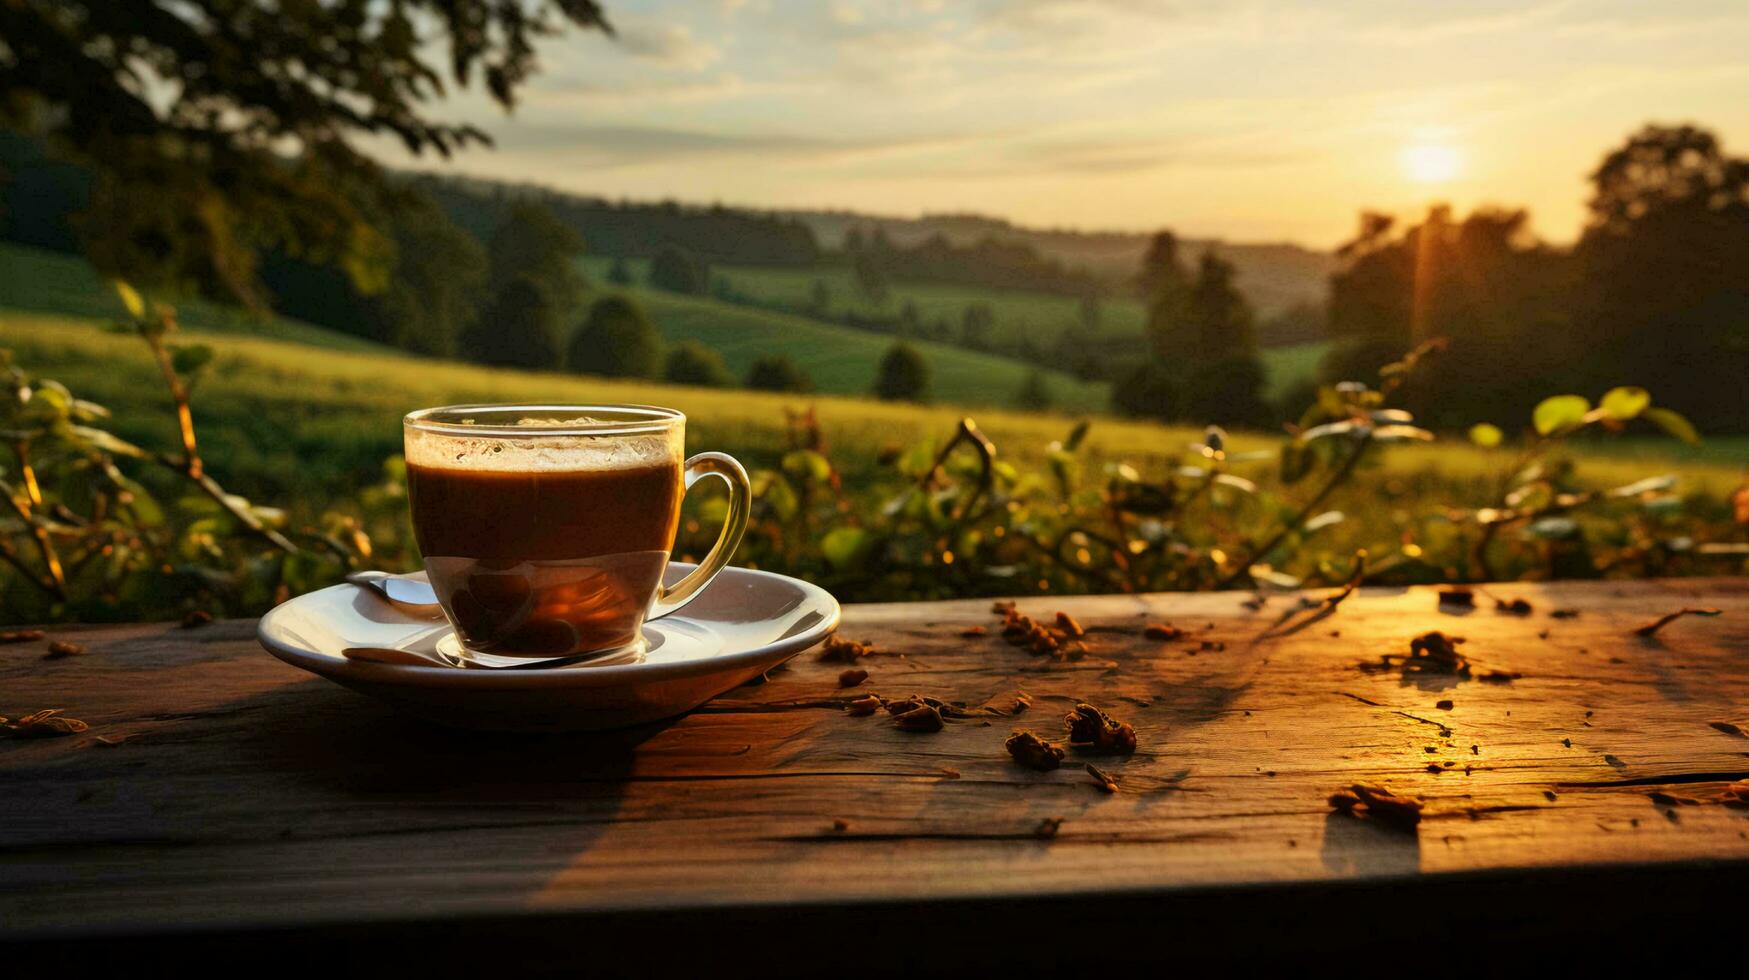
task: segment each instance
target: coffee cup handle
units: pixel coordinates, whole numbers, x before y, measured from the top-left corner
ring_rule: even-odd
[[[673,613],[697,596],[728,563],[743,537],[750,515],[750,482],[741,464],[728,454],[707,451],[689,458],[684,465],[684,487],[687,492],[700,480],[709,477],[721,478],[729,487],[728,512],[719,536],[711,550],[693,571],[672,586],[659,586],[647,618],[654,619]]]

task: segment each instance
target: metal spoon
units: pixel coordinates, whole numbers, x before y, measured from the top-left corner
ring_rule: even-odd
[[[345,579],[348,583],[373,590],[385,599],[398,604],[416,607],[436,607],[438,603],[434,592],[428,582],[416,578],[379,571],[360,571],[348,574]]]

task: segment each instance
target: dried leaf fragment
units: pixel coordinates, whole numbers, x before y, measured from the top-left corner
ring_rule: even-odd
[[[833,820],[832,829],[836,833],[842,833],[848,830],[850,826],[849,822],[841,818]]]
[[[1708,723],[1710,727],[1723,733],[1740,737],[1749,737],[1749,732],[1743,727],[1730,722],[1716,721]]]
[[[1465,641],[1463,637],[1447,635],[1441,631],[1435,630],[1414,638],[1410,641],[1410,653],[1403,661],[1402,668],[1405,673],[1420,673],[1468,676],[1470,668],[1466,659],[1456,648]]]
[[[1043,839],[1050,839],[1057,836],[1064,821],[1062,817],[1045,817],[1034,830],[1034,836]]]
[[[31,629],[15,630],[0,632],[0,645],[6,645],[37,641],[45,638],[46,634],[43,630]]]
[[[86,652],[86,648],[82,645],[66,641],[53,641],[49,643],[43,659],[48,660],[53,660],[82,655]]]
[[[970,638],[982,636],[987,633],[987,628],[982,625],[975,625],[962,630],[959,635],[965,638]]]
[[[1070,637],[1077,638],[1084,636],[1085,631],[1074,617],[1065,611],[1058,611],[1055,615],[1056,626]]]
[[[1581,614],[1578,609],[1565,608],[1553,609],[1550,614],[1552,618],[1561,619],[1569,619],[1576,618]]]
[[[942,714],[935,706],[928,704],[917,704],[917,705],[894,716],[895,723],[900,729],[911,732],[932,733],[941,731],[944,726]]]
[[[1024,693],[1018,693],[1015,698],[1014,706],[1011,710],[1011,714],[1016,714],[1023,713],[1031,707],[1032,702],[1030,696]]]
[[[1105,771],[1090,763],[1085,763],[1085,769],[1089,775],[1093,777],[1096,786],[1108,794],[1115,794],[1119,792],[1119,787],[1115,778]]]
[[[1360,800],[1366,815],[1403,828],[1412,828],[1420,822],[1424,805],[1420,799],[1397,795],[1382,785],[1357,783],[1349,787],[1350,792]]]
[[[871,694],[867,696],[851,701],[847,707],[848,714],[853,717],[866,717],[874,714],[883,706],[884,702],[878,695]]]
[[[125,744],[139,737],[139,733],[128,733],[115,736],[101,735],[95,736],[95,742],[102,747],[113,747]]]
[[[82,733],[89,730],[89,725],[81,720],[61,716],[62,709],[44,709],[14,720],[0,719],[0,737],[25,738],[57,737]]]
[[[1039,771],[1048,771],[1058,769],[1065,755],[1062,748],[1028,730],[1014,731],[1003,744],[1015,762],[1027,768]]]
[[[1636,629],[1635,634],[1644,637],[1649,637],[1653,636],[1666,626],[1682,617],[1691,615],[1696,616],[1715,617],[1722,614],[1722,610],[1715,608],[1685,607],[1661,617]]]
[[[1170,624],[1161,623],[1147,625],[1143,631],[1144,638],[1160,641],[1171,641],[1181,638],[1184,634],[1184,630]]]
[[[1496,611],[1514,615],[1529,615],[1533,610],[1531,603],[1521,597],[1508,600],[1496,600]]]
[[[872,645],[846,639],[835,634],[826,638],[819,657],[820,661],[851,664],[872,653],[874,649]]]
[[[1463,608],[1473,608],[1475,604],[1474,594],[1467,588],[1451,588],[1441,590],[1437,593],[1439,605],[1446,605]]]
[[[1136,751],[1137,739],[1133,726],[1112,718],[1098,708],[1088,703],[1079,703],[1065,716],[1070,746],[1076,750],[1092,754],[1127,754]]]
[[[1749,779],[1735,781],[1727,785],[1722,790],[1718,801],[1725,805],[1738,808],[1749,808]]]
[[[857,687],[869,678],[869,671],[852,667],[841,672],[838,678],[838,683],[841,688]]]

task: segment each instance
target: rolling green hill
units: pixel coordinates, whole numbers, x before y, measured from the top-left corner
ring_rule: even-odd
[[[859,396],[871,390],[879,360],[892,343],[891,338],[784,314],[735,306],[710,299],[679,296],[652,290],[632,289],[669,341],[696,340],[720,352],[738,380],[758,356],[783,352],[808,372],[821,392]],[[112,289],[80,258],[14,245],[0,245],[0,308],[106,319],[122,312]],[[1011,360],[931,343],[916,343],[932,370],[931,397],[945,402],[975,405],[1011,405],[1030,368]],[[232,308],[196,301],[180,308],[184,326],[191,331],[216,334],[247,334],[336,350],[385,352],[381,345],[284,317],[251,315]],[[1106,387],[1052,372],[1047,379],[1055,404],[1069,411],[1102,411],[1108,403]],[[593,275],[592,280],[600,287],[605,276]]]

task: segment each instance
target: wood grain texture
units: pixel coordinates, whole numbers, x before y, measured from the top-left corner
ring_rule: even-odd
[[[314,926],[616,921],[615,916],[848,908],[903,910],[911,903],[1048,901],[1083,909],[1120,895],[1151,895],[1159,907],[1212,889],[1263,896],[1274,886],[1341,888],[1504,879],[1516,895],[1542,879],[1622,868],[1613,885],[1696,867],[1740,883],[1749,857],[1749,812],[1714,802],[1725,782],[1749,777],[1749,741],[1711,723],[1749,723],[1749,581],[1496,585],[1492,594],[1530,600],[1531,615],[1441,609],[1431,589],[1365,589],[1308,626],[1277,626],[1295,596],[1249,610],[1241,593],[1021,600],[1021,610],[1043,619],[1068,609],[1089,632],[1087,660],[1058,664],[1003,643],[988,601],[847,606],[840,634],[877,645],[864,686],[846,692],[815,652],[680,719],[613,734],[492,737],[433,728],[276,661],[255,645],[252,622],[76,628],[51,632],[86,646],[85,655],[44,662],[41,643],[0,647],[0,715],[58,707],[92,726],[80,737],[0,741],[0,941]],[[1039,774],[1010,762],[1002,742],[1016,726],[1061,739],[1063,713],[1084,699],[1135,725],[1139,752],[1095,761],[1121,783],[1117,795],[1100,792],[1072,754],[1061,770]],[[1001,711],[925,735],[898,730],[885,714],[849,718],[840,704],[865,692],[933,695]],[[1431,628],[1461,635],[1474,668],[1522,674],[1508,684],[1365,669]],[[1408,834],[1330,811],[1328,793],[1361,780],[1425,798],[1426,818]],[[1681,605],[1720,606],[1722,617],[1680,620],[1649,640],[1631,630]],[[1160,620],[1187,629],[1184,640],[1145,641],[1140,627]],[[1063,819],[1055,839],[1034,836],[1044,818]],[[1033,700],[1025,715],[1007,716],[1019,692]]]

